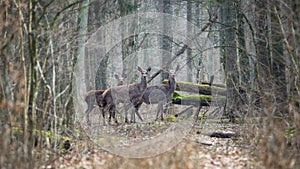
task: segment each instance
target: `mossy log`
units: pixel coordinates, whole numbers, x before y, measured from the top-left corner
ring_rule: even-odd
[[[226,88],[224,87],[217,87],[222,85],[215,86],[215,85],[210,86],[209,84],[197,84],[190,82],[188,82],[176,81],[176,86],[175,90],[178,91],[182,91],[187,92],[194,93],[202,95],[210,95],[215,94],[219,95],[226,96]],[[163,83],[167,83],[168,81],[169,80],[164,80]]]
[[[225,96],[221,96],[203,95],[183,95],[176,92],[174,92],[172,96],[172,102],[173,104],[188,105],[192,105],[197,107],[202,106],[210,106],[212,102],[217,102],[222,104],[225,103],[226,98]]]

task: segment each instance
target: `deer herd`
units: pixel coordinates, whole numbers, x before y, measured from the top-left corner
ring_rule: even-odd
[[[124,82],[124,78],[117,75],[115,75],[116,80],[118,81],[117,86],[109,88],[105,90],[91,90],[85,93],[84,98],[85,102],[87,103],[88,107],[85,113],[85,117],[89,126],[91,125],[89,117],[90,112],[97,106],[98,106],[102,112],[103,122],[105,126],[105,114],[109,112],[109,123],[111,123],[111,118],[113,118],[116,124],[119,124],[116,115],[117,109],[117,105],[121,103],[125,106],[125,123],[129,123],[128,116],[128,111],[131,106],[135,109],[131,113],[131,117],[130,122],[134,123],[136,122],[135,115],[137,115],[142,122],[143,119],[139,112],[139,109],[143,103],[150,104],[157,104],[156,120],[160,117],[163,121],[163,113],[167,110],[163,108],[170,104],[172,100],[172,93],[174,92],[176,84],[175,79],[175,75],[179,68],[179,64],[174,71],[168,71],[168,83],[165,84],[147,85],[147,75],[151,70],[151,66],[145,70],[138,66],[138,70],[140,73],[140,80],[138,83],[134,83],[125,85]]]

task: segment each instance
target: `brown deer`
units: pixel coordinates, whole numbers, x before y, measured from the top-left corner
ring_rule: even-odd
[[[163,115],[164,109],[163,111],[163,106],[168,104],[172,102],[172,93],[174,92],[176,85],[175,76],[180,67],[181,66],[177,65],[176,69],[177,70],[168,72],[169,73],[168,82],[167,84],[162,84],[152,85],[148,86],[143,95],[141,101],[139,105],[140,106],[143,102],[147,104],[158,104],[156,118],[157,121],[160,112],[161,116],[161,120],[163,120]],[[136,114],[139,116],[141,115]]]
[[[97,104],[99,100],[101,100],[102,95],[105,90],[90,90],[84,94],[84,99],[88,106],[87,111],[86,109],[85,114],[88,125],[90,125],[89,114],[97,105],[98,105],[101,109],[100,104]],[[124,78],[126,78],[125,76],[119,77],[119,75],[117,74],[115,74],[115,78],[117,81],[117,86],[123,85],[124,83]],[[112,116],[111,113],[110,116]]]
[[[151,67],[145,70],[139,67],[138,66],[138,70],[141,74],[141,80],[139,83],[135,83],[127,85],[112,87],[107,89],[102,95],[101,100],[99,100],[98,104],[100,104],[102,108],[103,106],[102,113],[103,119],[105,119],[105,112],[109,111],[110,115],[114,118],[116,123],[118,123],[116,117],[115,119],[116,106],[117,104],[122,103],[128,104],[128,103],[133,105],[135,109],[135,113],[139,115],[138,111],[140,99],[147,87],[147,82],[146,78],[149,71],[151,71]],[[127,116],[127,112],[126,114],[125,118],[125,122],[128,122]],[[142,120],[141,116],[138,117]],[[109,121],[109,123],[111,119],[110,117]],[[105,120],[104,123],[105,125]]]

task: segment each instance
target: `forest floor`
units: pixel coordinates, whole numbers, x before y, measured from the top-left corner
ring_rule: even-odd
[[[172,169],[183,168],[263,168],[251,153],[252,149],[243,138],[239,137],[229,138],[220,138],[207,136],[202,134],[195,126],[186,137],[177,145],[168,151],[153,157],[145,158],[128,158],[113,154],[107,151],[103,150],[96,146],[91,146],[87,151],[86,147],[87,143],[81,142],[77,142],[76,148],[61,156],[55,160],[54,164],[49,165],[56,168],[100,168],[115,169],[120,168],[129,169],[151,168],[155,169],[160,168]],[[239,126],[236,124],[223,124],[223,130],[235,132],[239,132]]]
[[[182,139],[168,150],[153,156],[145,158],[129,158],[109,152],[94,144],[88,139],[83,139],[73,142],[70,150],[57,158],[47,166],[42,167],[45,168],[83,168],[90,169],[95,168],[112,169],[116,169],[120,168],[125,169],[146,169],[150,168],[157,169],[172,169],[185,168],[189,169],[196,168],[246,168],[263,168],[261,164],[254,154],[254,149],[255,149],[243,135],[245,132],[245,127],[238,123],[234,124],[218,119],[207,119],[205,123],[201,122],[197,122]],[[218,134],[213,135],[212,133],[224,133],[226,138],[220,138]],[[122,128],[122,133],[124,133],[124,125],[117,128]],[[150,145],[147,146],[150,149],[157,145]],[[113,130],[118,132],[118,129]],[[144,131],[148,129],[143,129]]]

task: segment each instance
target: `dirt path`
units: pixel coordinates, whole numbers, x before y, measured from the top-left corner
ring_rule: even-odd
[[[59,157],[54,163],[48,166],[59,168],[101,168],[116,169],[120,168],[129,169],[146,169],[151,168],[156,169],[161,168],[171,169],[186,168],[243,168],[262,168],[251,154],[251,148],[247,145],[245,140],[241,137],[222,138],[210,137],[203,134],[207,131],[211,131],[210,128],[213,125],[206,125],[205,129],[195,126],[187,136],[177,145],[168,151],[153,157],[137,159],[127,158],[112,154],[108,152],[92,146],[87,150],[86,142],[78,142],[73,150],[64,155]],[[240,132],[240,127],[238,124],[234,125],[230,124],[218,124],[218,130],[234,132]]]

